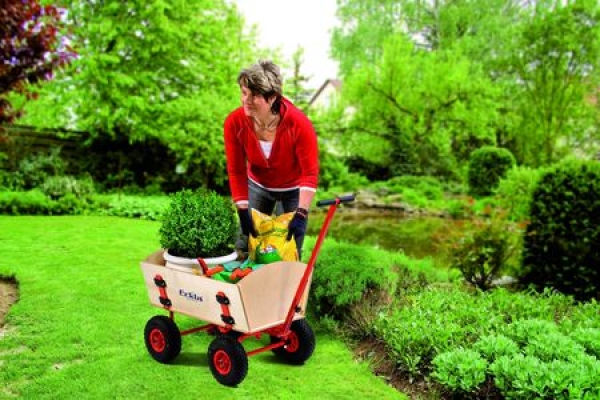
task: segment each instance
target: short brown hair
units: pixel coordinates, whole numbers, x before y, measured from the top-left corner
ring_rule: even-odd
[[[282,78],[279,67],[270,60],[259,60],[258,62],[242,70],[238,77],[238,85],[247,87],[253,95],[261,95],[266,100],[274,96],[276,97],[271,109],[273,114],[279,113],[282,94]]]

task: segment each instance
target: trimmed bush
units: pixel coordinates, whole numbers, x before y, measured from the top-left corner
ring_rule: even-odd
[[[562,163],[545,173],[534,191],[530,209],[531,218],[524,238],[523,261],[523,283],[534,287],[539,290],[549,286],[565,294],[572,295],[578,300],[587,300],[600,297],[600,269],[598,265],[600,258],[600,184],[600,163],[593,161],[570,161]]]
[[[514,156],[510,151],[504,148],[486,146],[473,151],[470,156],[468,168],[468,177],[469,191],[471,195],[479,197],[488,196],[492,194],[499,182],[516,163]]]
[[[397,277],[390,266],[377,256],[377,251],[369,246],[365,246],[346,243],[339,243],[329,239],[325,243],[320,253],[313,277],[310,303],[314,306],[319,317],[328,316],[340,321],[347,319],[352,306],[358,303],[368,294],[378,297],[391,297],[396,287]]]
[[[227,255],[233,251],[237,232],[237,215],[230,200],[217,194],[213,191],[199,191],[183,190],[171,195],[171,202],[164,215],[159,232],[161,246],[168,249],[171,255],[187,258],[203,257],[207,258]]]
[[[453,393],[466,395],[477,392],[480,386],[484,383],[486,378],[487,362],[478,352],[467,349],[457,349],[449,352],[442,353],[435,357],[432,362],[434,369],[431,375],[437,382],[450,389]]]

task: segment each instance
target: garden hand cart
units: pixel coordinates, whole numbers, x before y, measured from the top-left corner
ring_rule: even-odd
[[[216,380],[224,385],[235,386],[243,381],[248,371],[248,357],[271,350],[275,355],[292,364],[302,364],[310,358],[315,348],[315,336],[305,316],[310,284],[317,257],[333,217],[339,204],[353,201],[355,196],[346,196],[328,200],[319,201],[316,206],[330,206],[308,263],[283,261],[267,264],[234,284],[213,279],[191,268],[189,272],[171,268],[164,260],[162,250],[155,252],[143,261],[141,265],[151,304],[166,310],[169,314],[153,316],[146,324],[144,334],[147,350],[156,361],[170,364],[181,352],[181,336],[203,331],[216,335],[208,347],[208,362],[212,373]],[[181,332],[175,322],[176,313],[193,317],[207,323]],[[263,334],[268,335],[271,343],[246,353],[242,343],[250,337],[260,339]]]

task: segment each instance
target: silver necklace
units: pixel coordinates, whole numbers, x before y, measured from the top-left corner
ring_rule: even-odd
[[[267,130],[271,130],[275,127],[277,118],[277,115],[275,115],[271,121],[267,124],[264,123],[259,120],[258,118],[254,117],[253,118],[255,122],[260,129]]]

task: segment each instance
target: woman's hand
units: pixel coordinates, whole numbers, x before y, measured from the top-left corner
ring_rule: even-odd
[[[246,236],[252,235],[252,236],[257,238],[258,234],[255,228],[250,214],[250,210],[247,208],[237,210],[241,228],[243,234]]]
[[[308,210],[303,208],[298,208],[295,213],[288,227],[288,231],[287,240],[290,241],[293,235],[295,239],[299,236],[303,235],[306,231],[307,223]]]

